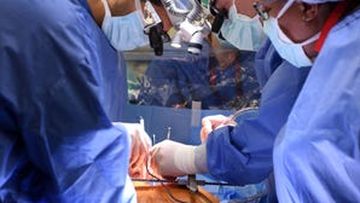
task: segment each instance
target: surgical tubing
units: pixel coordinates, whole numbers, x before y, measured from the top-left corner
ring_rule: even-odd
[[[178,17],[185,17],[190,11],[191,10],[182,9],[178,8],[173,0],[161,0],[163,5],[164,5],[169,12],[171,14]]]

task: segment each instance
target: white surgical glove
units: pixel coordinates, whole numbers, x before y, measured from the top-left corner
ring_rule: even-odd
[[[155,145],[151,150],[151,156],[152,161],[156,167],[159,174],[164,177],[173,177],[182,176],[190,174],[202,173],[207,172],[206,159],[206,145],[195,146],[187,145],[169,140],[166,140]]]
[[[215,115],[213,116],[208,116],[203,118],[202,121],[202,127],[200,133],[200,138],[202,143],[205,143],[208,137],[209,133],[210,133],[214,130],[230,124],[232,123],[231,118],[223,115]]]
[[[145,167],[147,163],[147,157],[148,157],[151,146],[151,140],[149,136],[145,131],[142,125],[138,123],[124,123],[120,122],[122,123],[117,123],[113,124],[116,125],[120,124],[123,125],[126,129],[131,139],[131,152],[129,168],[129,175],[133,178],[146,178],[147,176],[146,169]]]

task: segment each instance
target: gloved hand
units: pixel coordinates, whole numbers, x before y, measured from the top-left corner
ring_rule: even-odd
[[[130,177],[135,178],[147,178],[148,176],[147,172],[146,171],[147,157],[148,157],[151,146],[151,140],[149,136],[145,131],[143,128],[143,126],[138,123],[121,123],[126,129],[131,138],[131,152],[129,168],[129,173]]]
[[[187,145],[169,140],[166,140],[159,143],[152,147],[151,152],[151,157],[152,165],[156,167],[157,171],[161,176],[166,177],[174,177],[181,176],[189,174],[194,174],[198,172],[195,163],[195,152],[196,146]]]
[[[212,116],[208,116],[203,118],[202,121],[202,127],[200,133],[200,138],[202,143],[206,142],[207,139],[209,134],[210,133],[214,130],[220,128],[224,126],[231,125],[235,125],[236,123],[229,118],[231,117],[227,117],[223,115],[216,115]]]

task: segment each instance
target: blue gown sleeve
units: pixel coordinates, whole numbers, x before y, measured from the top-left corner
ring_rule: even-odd
[[[305,68],[299,69],[292,66],[287,62],[282,60],[268,40],[256,56],[256,68],[258,80],[262,88],[261,100],[258,112],[258,116],[249,118],[243,118],[241,122],[235,127],[225,127],[214,131],[209,135],[207,143],[207,164],[210,174],[216,178],[227,181],[231,183],[241,185],[245,184],[256,183],[266,178],[272,170],[272,151],[275,138],[279,130],[284,124],[301,88],[310,68]]]
[[[112,126],[109,116],[110,102],[109,92],[111,88],[107,77],[112,70],[116,69],[116,54],[104,48],[101,30],[97,28],[88,12],[75,1],[44,1],[36,0],[31,2],[20,0],[18,1],[6,1],[0,10],[0,24],[2,28],[0,32],[0,59],[1,63],[0,74],[0,114],[9,115],[0,121],[1,128],[0,133],[1,140],[9,141],[8,153],[1,152],[1,160],[12,160],[2,165],[2,169],[13,168],[4,176],[1,172],[0,191],[0,201],[6,192],[11,193],[16,201],[75,202],[125,202],[134,201],[135,193],[127,175],[129,154],[129,138],[124,128]],[[7,122],[12,130],[3,130]],[[10,32],[20,28],[20,32]]]
[[[274,163],[277,192],[280,202],[360,202],[360,145],[359,141],[360,123],[360,60],[359,56],[360,50],[360,10],[356,12],[346,18],[332,29],[315,63],[290,115],[286,126],[281,132],[275,146],[274,153]]]

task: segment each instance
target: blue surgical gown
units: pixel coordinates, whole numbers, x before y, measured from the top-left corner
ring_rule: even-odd
[[[290,115],[287,123],[276,141],[274,152],[274,165],[277,194],[280,202],[360,202],[360,101],[360,9],[348,16],[336,25],[329,34],[321,51],[318,56]]]
[[[123,62],[109,44],[105,36],[92,19],[85,1],[69,0],[2,0],[0,8],[0,202],[125,202],[136,201],[133,187],[127,175],[129,154],[129,141],[126,131],[122,126],[114,127],[111,122],[120,116],[125,93],[124,76],[121,72]]]
[[[259,115],[253,118],[245,119],[235,127],[224,127],[216,130],[209,134],[207,142],[207,164],[210,174],[216,178],[227,181],[231,183],[241,185],[260,182],[270,175],[272,168],[272,151],[275,138],[280,129],[284,124],[309,72],[310,68],[306,67],[300,69],[281,59],[268,39],[264,45],[258,52],[256,56],[255,66],[258,81],[261,87],[261,99],[258,114]]]

